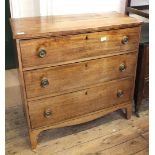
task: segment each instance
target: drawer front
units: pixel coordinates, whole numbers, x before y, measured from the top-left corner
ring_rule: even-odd
[[[52,67],[44,69],[32,70],[34,71],[28,71],[24,72],[24,76],[26,88],[27,96],[29,98],[37,97],[47,95],[55,95],[82,89],[89,86],[93,84],[99,83],[107,81],[134,75],[135,74],[135,70],[137,55],[138,54],[134,52],[127,54],[110,57],[99,59],[72,64],[62,66]]]
[[[127,78],[129,79],[125,79],[113,81],[106,83],[103,84],[99,86],[95,86],[91,88],[67,94],[54,97],[47,98],[39,100],[28,102],[30,118],[31,122],[32,128],[34,128],[51,125],[53,124],[62,122],[69,119],[76,118],[83,115],[100,110],[104,108],[111,107],[111,106],[131,100],[133,83],[133,79],[131,78]]]
[[[100,57],[107,54],[117,53],[121,51],[132,50],[136,50],[138,49],[139,41],[139,34],[140,28],[138,27],[134,27],[136,28],[131,28],[115,30],[107,31],[92,33],[76,35],[68,36],[56,37],[40,39],[26,40],[21,41],[20,43],[23,68],[49,64],[53,65],[62,64],[74,61],[78,62],[78,61],[87,59],[94,57]]]

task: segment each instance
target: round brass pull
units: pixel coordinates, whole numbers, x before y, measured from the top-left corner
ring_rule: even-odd
[[[120,63],[119,69],[121,72],[125,71],[127,67],[123,62],[121,65]]]
[[[124,96],[124,92],[122,90],[118,90],[117,93],[117,97],[123,97]]]
[[[47,87],[49,84],[49,82],[47,78],[43,78],[41,81],[40,85],[42,85],[40,86],[44,88]]]
[[[45,109],[44,113],[44,117],[47,118],[51,117],[52,116],[52,112],[51,109]]]
[[[40,58],[44,58],[46,55],[46,50],[44,49],[40,49],[38,53],[38,55]]]
[[[122,40],[122,44],[127,44],[129,40],[130,39],[126,36],[123,36]]]

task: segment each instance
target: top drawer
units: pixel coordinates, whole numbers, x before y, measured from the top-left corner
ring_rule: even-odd
[[[117,53],[121,51],[132,50],[136,50],[138,49],[140,28],[139,27],[135,27],[133,28],[122,29],[107,31],[99,32],[83,34],[57,37],[47,38],[28,40],[22,40],[20,43],[23,68],[31,67],[49,64],[51,65],[55,65],[68,63],[72,61],[76,62],[94,57],[101,57],[102,55],[111,54]]]

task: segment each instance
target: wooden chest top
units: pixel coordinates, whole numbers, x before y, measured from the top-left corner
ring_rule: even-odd
[[[68,15],[51,16],[35,17],[22,18],[18,19],[13,18],[10,20],[13,33],[13,38],[16,39],[26,39],[42,37],[54,36],[65,35],[76,34],[94,32],[100,31],[107,30],[122,28],[138,26],[142,23],[140,21],[136,19],[116,12],[111,12],[113,13],[100,13],[94,14],[90,13],[88,14]]]

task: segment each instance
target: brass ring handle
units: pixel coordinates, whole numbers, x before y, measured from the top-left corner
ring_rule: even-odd
[[[123,97],[124,96],[124,92],[122,90],[118,90],[117,93],[117,97]]]
[[[51,117],[52,116],[52,112],[51,109],[45,109],[44,113],[44,117],[47,118]]]
[[[129,40],[130,39],[126,36],[123,36],[122,40],[122,44],[127,44]]]
[[[46,55],[46,50],[44,49],[40,49],[38,53],[38,55],[40,58],[44,58]]]
[[[42,85],[40,86],[44,88],[47,87],[49,84],[49,82],[47,78],[43,78],[41,81],[40,85]]]
[[[125,71],[127,67],[123,62],[121,65],[120,63],[119,69],[121,72]]]

